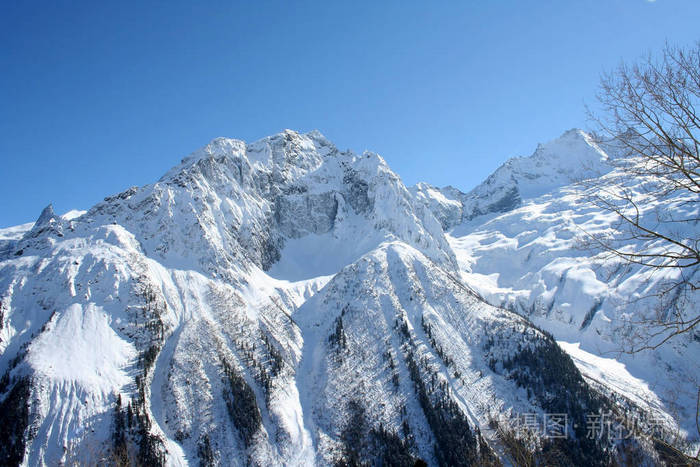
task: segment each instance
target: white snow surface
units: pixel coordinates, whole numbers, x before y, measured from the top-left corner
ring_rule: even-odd
[[[45,375],[56,383],[71,382],[88,390],[108,395],[114,387],[122,387],[131,380],[124,370],[136,354],[134,347],[120,338],[111,326],[110,318],[100,307],[89,303],[85,308],[77,302],[67,308],[63,313],[57,314],[55,323],[50,321],[45,331],[33,342],[28,358],[28,363],[37,371]]]
[[[587,200],[595,193],[595,185],[574,183],[597,174],[599,187],[622,182],[637,198],[643,221],[652,226],[659,213],[673,212],[680,217],[697,217],[682,195],[655,201],[646,194],[644,181],[631,177],[608,162],[609,156],[582,131],[569,131],[559,139],[542,146],[529,158],[516,158],[506,163],[475,190],[484,192],[497,180],[511,179],[510,186],[517,187],[520,200],[512,205],[472,217],[468,215],[443,217],[448,239],[457,257],[463,279],[491,304],[516,311],[564,342],[583,373],[660,416],[680,423],[681,430],[692,437],[695,432],[695,400],[700,379],[700,345],[693,333],[688,333],[655,350],[643,351],[634,355],[623,353],[631,329],[627,323],[654,313],[659,301],[652,295],[680,273],[676,270],[654,271],[627,264],[586,244],[591,235],[616,232],[617,216],[597,207]],[[445,198],[462,200],[461,208],[468,213],[472,197],[447,187],[443,195],[427,201],[437,213],[444,212]],[[697,312],[700,296],[696,293],[689,299],[689,313]],[[413,189],[419,199],[431,194],[425,187],[419,186]],[[638,248],[642,245],[628,241],[624,248]]]
[[[551,194],[525,201],[522,206],[507,213],[494,216],[479,225],[466,223],[454,228],[448,236],[458,259],[464,281],[477,291],[490,303],[517,311],[553,334],[558,339],[580,344],[580,348],[595,355],[607,357],[613,355],[627,366],[627,371],[653,390],[655,397],[664,402],[663,410],[681,422],[682,428],[692,435],[694,427],[694,402],[700,377],[700,349],[691,332],[674,340],[655,351],[644,351],[636,355],[623,354],[628,328],[627,319],[637,319],[655,312],[656,299],[650,295],[679,272],[670,270],[662,273],[627,265],[604,254],[582,247],[587,235],[613,228],[616,218],[608,213],[597,210],[582,200],[579,190],[573,187],[565,187]],[[689,306],[696,307],[700,300],[691,300]],[[614,379],[616,372],[614,368],[607,374]],[[659,408],[652,398],[648,405]],[[649,203],[646,208],[651,212],[655,207]]]
[[[21,225],[0,229],[0,241],[7,240],[18,240],[29,230],[30,230],[34,223],[30,223],[22,224]]]

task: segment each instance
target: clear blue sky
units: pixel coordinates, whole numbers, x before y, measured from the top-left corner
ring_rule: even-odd
[[[0,17],[0,227],[33,221],[50,201],[59,213],[74,208],[86,209],[107,195],[156,180],[182,157],[220,135],[252,141],[287,128],[306,131],[317,128],[341,148],[379,152],[408,185],[423,180],[438,185],[451,184],[465,190],[473,187],[508,157],[531,154],[538,142],[554,138],[571,127],[587,127],[583,103],[593,103],[600,73],[617,65],[621,59],[632,60],[669,42],[681,45],[700,39],[700,0],[629,0],[557,1],[346,1],[135,2],[119,1],[1,1]]]

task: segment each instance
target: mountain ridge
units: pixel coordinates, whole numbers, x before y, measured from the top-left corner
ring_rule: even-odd
[[[691,355],[700,355],[697,332],[684,335],[662,347],[627,356],[626,351],[640,331],[635,323],[654,318],[664,304],[656,294],[681,273],[676,270],[656,271],[624,263],[591,244],[591,236],[615,234],[618,217],[590,202],[601,187],[622,184],[638,202],[642,223],[657,226],[663,212],[673,212],[692,217],[681,194],[657,200],[650,200],[645,189],[646,180],[629,174],[625,166],[616,163],[617,150],[614,144],[597,145],[583,132],[572,130],[548,145],[540,145],[525,166],[540,168],[545,175],[553,173],[545,162],[555,163],[570,154],[572,134],[582,143],[591,145],[588,151],[574,150],[573,159],[582,166],[580,172],[568,180],[555,177],[544,190],[525,190],[516,203],[473,217],[453,215],[457,207],[467,211],[472,193],[490,187],[493,175],[469,194],[425,186],[414,188],[415,195],[436,213],[458,258],[463,279],[491,304],[516,311],[551,333],[568,349],[585,375],[655,412],[661,418],[676,422],[692,437],[695,430],[694,410],[700,369]],[[688,291],[688,295],[676,304],[691,314],[697,311],[697,292]],[[650,245],[652,240],[626,241],[621,247],[640,248]],[[445,216],[446,198],[451,204],[453,217]],[[539,180],[543,175],[530,173],[526,180]],[[495,172],[526,159],[516,158]],[[658,225],[662,231],[678,229],[674,226]],[[595,182],[580,183],[587,176],[595,176]],[[519,189],[521,184],[516,182],[505,185]],[[563,152],[555,155],[550,148],[557,148]]]
[[[612,170],[610,152],[615,156],[616,149],[611,145],[602,146],[595,142],[591,136],[579,129],[572,129],[564,132],[561,136],[543,144],[539,143],[533,154],[527,157],[512,157],[501,165],[481,183],[469,191],[465,193],[451,186],[437,188],[423,182],[411,187],[412,193],[438,216],[444,229],[449,229],[459,224],[487,214],[506,212],[520,205],[523,200],[541,195],[560,187],[588,178],[600,176]],[[439,200],[436,191],[443,195]]]
[[[0,449],[1,462],[46,465],[136,460],[150,464],[327,465],[351,461],[375,463],[391,458],[410,466],[419,458],[431,465],[462,465],[506,462],[514,456],[503,439],[510,439],[539,460],[557,458],[599,466],[624,453],[619,442],[585,437],[585,412],[618,409],[608,394],[595,390],[551,337],[505,303],[488,304],[481,297],[488,290],[470,283],[463,252],[426,199],[408,190],[378,154],[340,152],[318,132],[300,134],[290,130],[250,143],[219,137],[169,170],[158,182],[111,196],[78,217],[42,213],[36,229],[9,231],[0,248],[0,404],[27,409],[26,413],[9,412],[1,422],[17,442]],[[549,439],[534,428],[522,439],[509,431],[523,413],[544,414],[555,409],[572,420],[561,439]],[[626,446],[653,463],[659,458],[648,439]]]

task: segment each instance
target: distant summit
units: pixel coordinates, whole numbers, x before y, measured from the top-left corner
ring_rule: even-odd
[[[549,192],[559,187],[581,180],[602,175],[613,169],[608,163],[609,157],[606,151],[594,142],[591,136],[579,129],[573,129],[566,132],[556,139],[544,144],[539,144],[532,156],[510,158],[482,183],[466,194],[450,186],[441,189],[422,183],[410,188],[416,197],[437,215],[444,228],[448,229],[466,221],[488,214],[506,212],[521,205],[523,199],[532,198]]]

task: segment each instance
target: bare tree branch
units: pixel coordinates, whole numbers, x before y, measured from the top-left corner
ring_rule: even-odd
[[[591,203],[616,216],[617,222],[608,234],[586,233],[590,245],[628,264],[640,266],[651,271],[678,271],[671,280],[656,293],[658,308],[653,314],[643,313],[630,322],[629,335],[633,341],[627,351],[631,353],[658,348],[678,336],[696,332],[700,325],[700,318],[692,296],[700,288],[700,237],[700,119],[697,112],[700,102],[700,41],[693,46],[685,49],[666,45],[658,59],[651,57],[631,66],[622,64],[613,72],[602,75],[598,99],[602,109],[601,115],[587,111],[597,127],[596,135],[600,143],[617,149],[612,162],[621,169],[622,177],[606,177],[604,187],[600,179],[582,183]],[[674,206],[673,211],[663,212],[658,208],[665,205]]]

